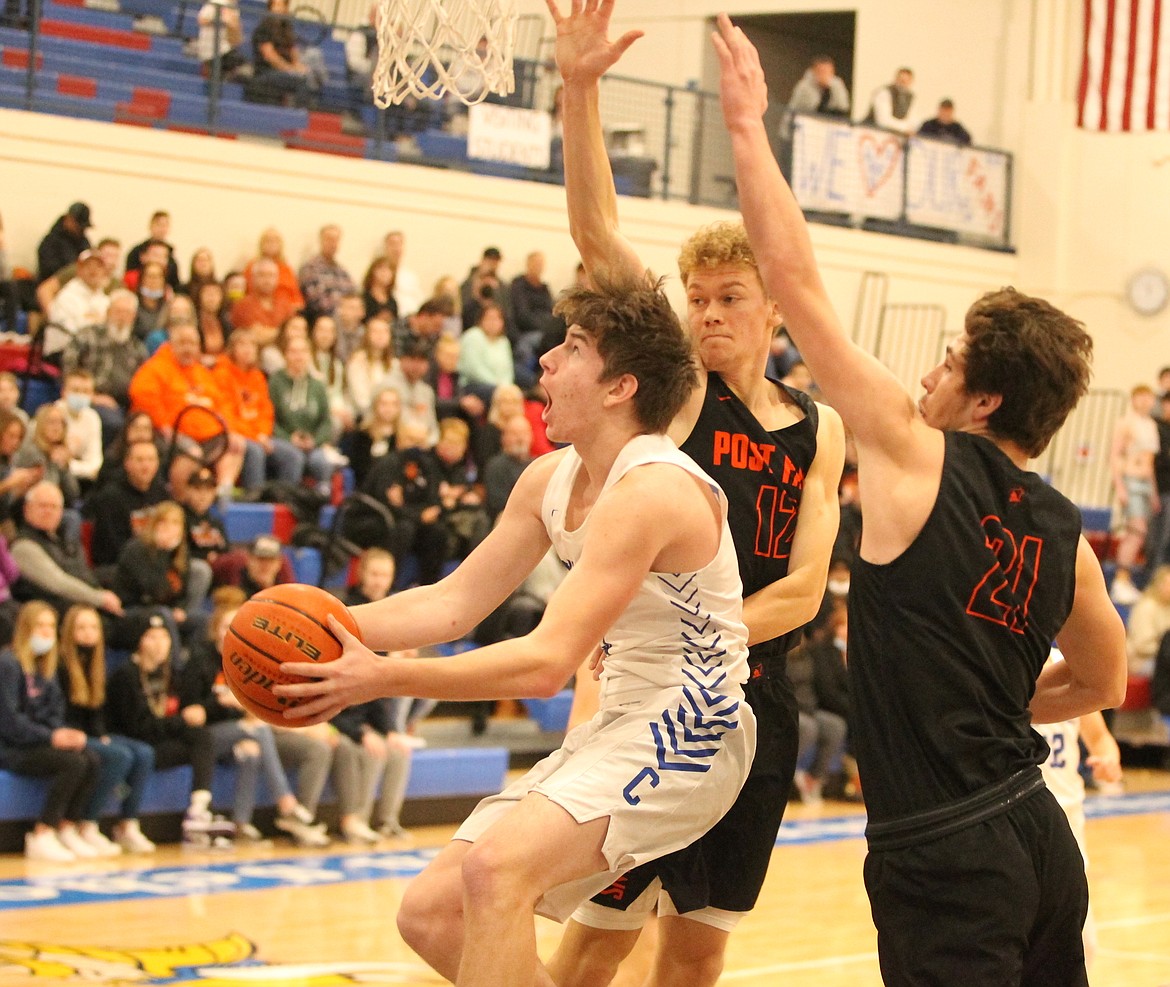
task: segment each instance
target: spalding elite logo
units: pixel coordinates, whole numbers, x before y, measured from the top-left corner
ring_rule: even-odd
[[[265,689],[271,689],[275,683],[271,677],[258,670],[242,655],[233,649],[229,656],[230,663],[237,669],[239,681],[243,684],[255,684]]]
[[[262,616],[256,616],[252,621],[253,627],[282,641],[291,645],[312,661],[317,661],[320,657],[321,653],[319,649],[294,631],[285,629],[278,621],[272,621]]]

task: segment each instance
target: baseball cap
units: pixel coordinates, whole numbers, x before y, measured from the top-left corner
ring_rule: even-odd
[[[87,228],[92,227],[90,208],[85,202],[75,202],[68,207],[67,214],[78,222],[82,227]]]
[[[78,256],[77,263],[78,266],[92,260],[99,262],[104,268],[106,265],[105,259],[97,251],[91,250],[85,250]]]
[[[130,618],[133,622],[131,626],[131,639],[136,647],[142,638],[149,630],[157,628],[168,629],[166,621],[157,611],[147,612]]]
[[[189,486],[208,488],[215,488],[217,485],[217,480],[215,474],[211,469],[204,467],[192,475],[187,482]]]
[[[249,551],[252,556],[262,559],[274,559],[280,557],[282,550],[280,541],[274,535],[264,534],[256,537],[251,544]]]

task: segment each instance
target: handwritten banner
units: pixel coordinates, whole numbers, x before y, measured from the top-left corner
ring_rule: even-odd
[[[1008,155],[1001,152],[961,147],[941,142],[911,138],[908,152],[906,194],[906,218],[911,223],[963,232],[1003,241],[1006,229],[1006,199],[1008,183]]]
[[[852,126],[813,117],[797,116],[794,121],[793,140],[792,188],[800,205],[806,209],[893,220],[900,219],[903,211],[903,173],[905,158],[902,141],[895,135],[882,130]]]
[[[550,149],[552,133],[550,113],[487,103],[482,103],[469,107],[468,154],[470,158],[515,164],[538,169],[548,169],[550,162]]]
[[[796,115],[793,122],[791,186],[801,207],[808,210],[895,221],[956,232],[1002,243],[1006,241],[1010,155],[1003,152],[962,147],[943,142],[902,137],[886,131],[813,116]]]

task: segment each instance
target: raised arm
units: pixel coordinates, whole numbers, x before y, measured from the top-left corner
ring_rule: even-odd
[[[740,208],[765,287],[783,313],[785,325],[823,393],[853,431],[859,446],[882,452],[899,463],[911,452],[919,431],[929,431],[916,414],[913,400],[888,369],[850,340],[833,309],[817,267],[806,220],[774,158],[762,117],[767,107],[767,88],[757,52],[740,29],[733,26],[726,15],[720,15],[713,42],[720,61],[722,109],[734,152]]]
[[[643,33],[632,30],[613,42],[606,37],[615,0],[571,0],[570,15],[562,16],[557,0],[545,0],[556,26],[556,59],[563,81],[563,143],[565,183],[571,234],[588,272],[642,276],[645,268],[631,245],[619,231],[616,193],[612,171],[605,147],[599,107],[600,78]]]
[[[831,408],[819,406],[820,418],[817,434],[817,454],[805,479],[787,575],[744,599],[743,619],[749,630],[749,645],[770,640],[807,623],[817,614],[824,595],[829,564],[840,515],[838,489],[844,461],[844,431],[839,415]]]

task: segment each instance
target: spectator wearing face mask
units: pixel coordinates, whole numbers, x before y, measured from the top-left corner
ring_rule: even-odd
[[[94,378],[87,370],[75,369],[65,376],[60,404],[65,414],[66,430],[65,442],[69,452],[69,470],[83,485],[83,490],[95,481],[103,463],[102,420],[91,406],[94,392]]]

